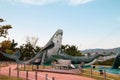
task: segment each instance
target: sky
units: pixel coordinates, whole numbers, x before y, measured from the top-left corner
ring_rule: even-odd
[[[120,31],[120,0],[0,0],[0,18],[2,18],[6,20],[3,24],[2,22],[1,25],[6,24],[11,24],[13,28],[9,30],[9,34],[6,39],[15,39],[16,43],[17,41],[20,46],[26,42],[26,37],[38,37],[39,39],[37,45],[39,46],[43,46],[48,42],[51,37],[56,31],[58,29],[62,29],[63,31],[63,37],[62,44],[76,45],[80,50],[88,49],[101,48],[107,49],[111,48],[120,47],[120,35],[119,37]],[[0,41],[5,40],[4,38],[1,38]]]

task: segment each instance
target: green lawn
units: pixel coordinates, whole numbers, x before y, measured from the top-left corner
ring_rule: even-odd
[[[93,70],[92,75],[91,77],[90,73],[91,75],[90,71],[91,73],[91,69],[83,69],[83,70],[82,74],[79,74],[83,76],[95,78],[97,80],[104,80],[104,75],[100,75],[99,72],[97,72]],[[119,80],[120,78],[120,76],[115,74],[111,74],[107,73],[106,76],[107,77],[106,80]]]
[[[0,80],[24,80],[26,79],[18,78],[18,79],[14,77],[4,76],[5,75],[0,75]]]

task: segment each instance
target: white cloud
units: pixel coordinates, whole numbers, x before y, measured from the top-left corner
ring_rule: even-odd
[[[51,4],[60,3],[58,4],[64,3],[70,5],[78,5],[83,4],[94,1],[95,0],[1,0],[4,1],[9,1],[11,3],[19,3],[33,5],[44,5]]]
[[[69,0],[69,4],[71,5],[75,5],[86,4],[86,3],[94,1],[95,0]]]
[[[9,2],[16,3],[28,4],[33,5],[44,5],[54,3],[58,1],[59,0],[9,0]]]

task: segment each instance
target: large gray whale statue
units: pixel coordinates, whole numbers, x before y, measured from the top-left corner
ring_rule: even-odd
[[[21,56],[19,51],[15,52],[16,53],[12,55],[2,52],[1,50],[0,53],[9,58],[14,60],[19,64],[31,64],[35,63],[36,60],[39,59],[39,62],[37,63],[42,64],[51,64],[52,61],[59,59],[64,59],[71,60],[72,64],[78,64],[82,62],[84,62],[86,64],[90,64],[94,63],[96,59],[100,56],[102,55],[100,54],[95,54],[91,56],[85,57],[86,56],[81,57],[77,57],[68,55],[66,53],[62,52],[60,48],[61,48],[62,39],[63,31],[60,29],[58,29],[52,37],[44,47],[37,53],[36,54],[34,57],[28,60],[24,61],[19,60],[20,56]]]

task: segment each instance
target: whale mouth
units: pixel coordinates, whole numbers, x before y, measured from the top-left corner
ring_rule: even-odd
[[[56,35],[60,35],[59,34],[63,35],[63,30],[62,29],[58,29],[56,32]]]

